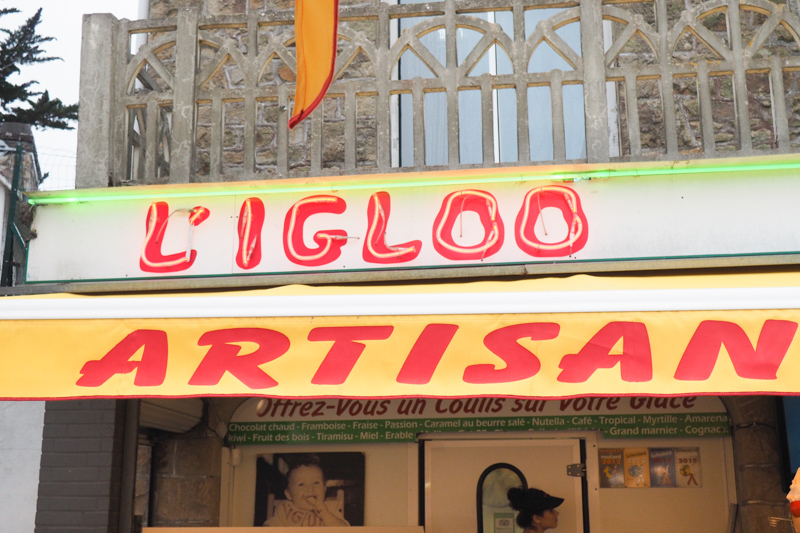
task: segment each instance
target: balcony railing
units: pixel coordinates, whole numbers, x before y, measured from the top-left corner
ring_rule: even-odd
[[[795,152],[800,144],[800,31],[796,0],[783,4],[765,0],[709,0],[687,10],[685,0],[579,0],[453,0],[411,4],[353,0],[341,6],[336,77],[320,109],[293,131],[288,129],[296,78],[293,10],[268,7],[241,15],[205,16],[195,9],[181,9],[176,16],[159,20],[119,21],[106,14],[84,18],[78,170],[78,186],[203,182],[522,165],[738,157]]]

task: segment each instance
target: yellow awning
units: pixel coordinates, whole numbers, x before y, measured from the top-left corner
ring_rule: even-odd
[[[50,295],[0,298],[0,399],[232,396],[389,398],[493,396],[551,398],[599,395],[800,394],[800,341],[796,336],[800,315],[800,273],[645,277],[575,277],[526,281],[344,287],[295,286],[238,292],[112,296]]]

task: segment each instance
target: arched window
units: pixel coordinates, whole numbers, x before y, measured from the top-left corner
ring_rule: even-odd
[[[516,513],[510,508],[507,493],[510,488],[518,487],[527,488],[527,482],[522,472],[516,467],[507,463],[495,463],[484,470],[478,481],[476,498],[478,526],[478,533],[514,533],[517,529],[515,525]]]

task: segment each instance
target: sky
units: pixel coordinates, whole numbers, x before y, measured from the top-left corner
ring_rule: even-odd
[[[12,80],[17,83],[34,79],[40,83],[33,90],[48,90],[52,98],[59,98],[66,104],[78,103],[82,17],[88,13],[110,13],[120,19],[125,18],[132,20],[139,19],[139,0],[0,0],[0,7],[20,9],[21,13],[0,17],[0,28],[15,29],[25,22],[39,7],[43,8],[41,21],[38,27],[38,35],[56,38],[43,45],[46,55],[60,57],[64,61],[54,61],[23,67],[18,77]],[[74,187],[77,135],[77,121],[74,129],[69,131],[35,129],[34,135],[42,171],[51,173],[42,188],[50,189],[66,189]]]

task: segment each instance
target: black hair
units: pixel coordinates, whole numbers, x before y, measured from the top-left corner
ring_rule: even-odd
[[[519,488],[512,488],[508,490],[507,495],[511,508],[518,511],[516,521],[519,527],[524,528],[531,527],[533,518],[534,511],[531,499],[526,496],[527,489]]]
[[[533,516],[542,516],[545,511],[553,509],[561,504],[565,500],[550,495],[540,489],[519,487],[509,489],[507,493],[510,507],[518,512],[516,520],[518,525],[522,528],[533,527]]]
[[[319,468],[322,473],[323,479],[325,479],[324,469],[322,467],[320,457],[315,454],[302,454],[287,460],[287,464],[288,468],[285,475],[286,483],[288,487],[290,477],[293,471],[301,467],[306,466],[315,467]]]

